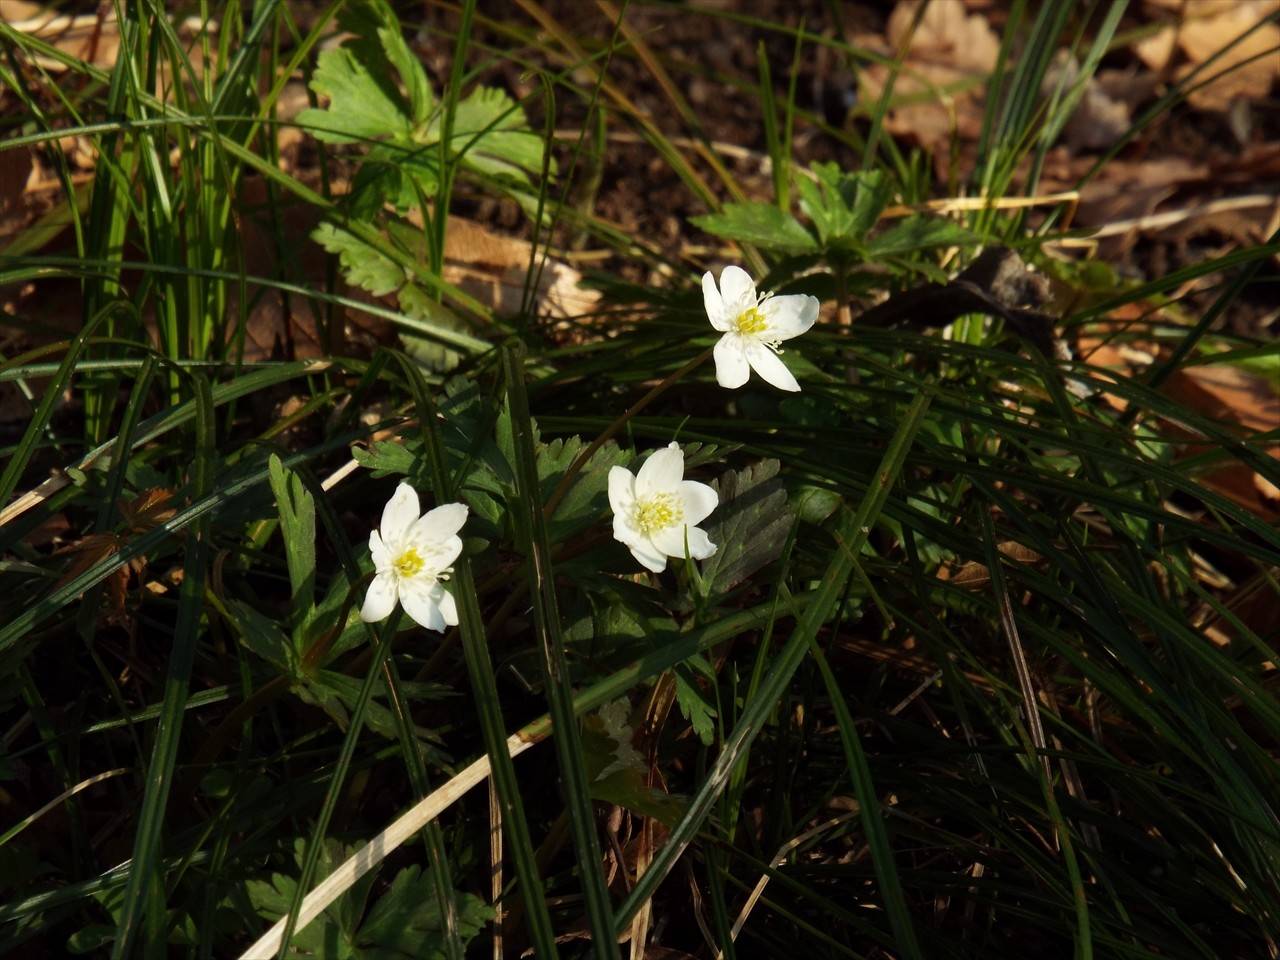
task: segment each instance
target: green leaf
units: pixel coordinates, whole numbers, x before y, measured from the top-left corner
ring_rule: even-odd
[[[540,172],[543,164],[543,138],[529,129],[523,110],[506,92],[498,88],[478,87],[457,104],[452,131],[451,151],[461,154],[464,163],[486,174],[528,182],[525,172]],[[430,125],[427,142],[439,142],[442,118],[438,115]]]
[[[682,714],[690,723],[703,744],[709,746],[714,742],[715,736],[714,718],[718,715],[715,707],[707,698],[698,684],[694,670],[711,677],[714,683],[714,673],[705,658],[698,655],[673,669],[676,682],[676,696]]]
[[[912,216],[870,240],[867,247],[868,258],[876,259],[898,256],[926,248],[975,243],[975,237],[965,228],[950,221],[918,216]]]
[[[345,143],[373,140],[389,136],[408,137],[410,122],[406,106],[398,94],[388,86],[385,70],[363,58],[368,56],[367,45],[345,46],[321,52],[310,86],[314,92],[329,97],[328,109],[309,108],[299,113],[296,122],[319,140],[331,143]]]
[[[423,874],[416,865],[400,870],[385,895],[376,902],[361,927],[356,938],[360,957],[370,960],[433,960],[446,957],[440,911],[431,875]],[[459,937],[464,945],[474,938],[494,916],[493,910],[476,896],[454,892]]]
[[[316,557],[315,548],[315,505],[313,497],[296,473],[285,468],[278,456],[272,453],[268,462],[268,478],[275,497],[280,517],[292,594],[293,623],[298,625],[309,614],[314,602]]]
[[[407,283],[399,291],[398,298],[401,311],[416,319],[462,333],[468,333],[470,328],[453,313],[415,284]],[[440,342],[408,334],[402,334],[406,352],[426,368],[435,372],[444,372],[457,367],[464,355]]]
[[[414,124],[420,123],[428,117],[434,105],[434,96],[422,65],[405,41],[400,22],[389,4],[381,0],[353,0],[345,5],[339,15],[339,22],[344,29],[356,35],[357,39],[348,41],[346,45],[355,49],[362,63],[375,65],[380,71],[384,63],[394,67],[409,98],[409,116]]]
[[[780,556],[792,518],[785,491],[777,477],[781,465],[777,459],[766,459],[738,471],[727,472],[713,484],[719,495],[719,504],[706,528],[711,540],[717,547],[717,552],[701,564],[701,572],[712,596],[722,594]]]
[[[282,629],[274,621],[260,613],[248,604],[237,599],[228,599],[225,603],[225,609],[232,625],[239,635],[245,647],[258,656],[277,667],[281,672],[291,676],[297,675],[299,668],[298,657],[293,645]]]
[[[727,203],[720,212],[694,217],[690,221],[707,232],[717,236],[754,245],[765,250],[789,252],[809,252],[817,250],[818,246],[812,234],[794,217],[770,204],[755,202]]]
[[[836,492],[827,488],[813,485],[804,485],[797,492],[794,498],[798,514],[803,521],[813,524],[819,524],[833,514],[843,502],[843,498]]]
[[[417,454],[406,444],[388,440],[370,442],[369,447],[353,446],[349,449],[353,458],[363,467],[371,471],[374,478],[415,474],[421,464],[420,442]]]
[[[876,170],[851,173],[843,171],[834,163],[818,163],[811,168],[818,182],[800,178],[801,209],[813,221],[824,246],[846,241],[858,242],[874,226],[892,194],[892,187],[884,171]]]
[[[376,868],[363,876],[321,914],[292,937],[287,956],[320,960],[358,960],[362,956],[355,943],[358,924],[377,873]],[[297,881],[293,875],[273,873],[268,880],[248,880],[243,888],[253,909],[265,920],[274,922],[286,914],[297,891]],[[336,866],[345,860],[354,851],[335,840],[327,839],[319,853],[313,880],[318,883],[328,876]],[[298,837],[293,846],[295,864],[301,864],[306,841]]]
[[[634,730],[629,722],[630,703],[623,697],[601,707],[598,712],[582,718],[582,745],[585,763],[590,779],[591,796],[598,801],[614,803],[668,824],[678,819],[685,807],[683,800],[649,786],[647,782],[648,768],[643,756],[633,745]]]
[[[329,253],[338,255],[348,281],[376,296],[384,296],[397,291],[406,283],[406,276],[403,268],[354,235],[326,221],[320,224],[310,236]]]

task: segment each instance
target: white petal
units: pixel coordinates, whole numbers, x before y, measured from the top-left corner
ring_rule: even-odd
[[[720,276],[719,288],[723,303],[723,310],[727,318],[734,318],[747,309],[755,306],[757,301],[755,285],[750,276],[742,269],[733,264],[724,268]]]
[[[420,512],[418,494],[409,484],[401,482],[385,506],[382,515],[380,529],[382,539],[393,551],[414,522],[419,519]]]
[[[450,626],[456,626],[459,621],[455,599],[451,593],[438,583],[436,589],[439,595],[437,602],[444,622]]]
[[[635,477],[628,469],[620,466],[612,466],[608,476],[608,493],[610,505],[615,515],[629,514],[634,503],[635,497],[634,493]]]
[[[686,557],[686,542],[687,544],[687,555],[695,559],[702,560],[714,555],[717,549],[703,529],[693,526],[680,525],[663,529],[653,536],[654,547],[670,556],[682,558]]]
[[[727,334],[714,345],[713,356],[715,361],[717,382],[724,388],[733,389],[740,387],[748,381],[750,368],[745,355],[743,338],[735,334]]]
[[[759,342],[748,342],[745,349],[746,358],[752,369],[770,384],[779,389],[792,392],[799,392],[800,388],[795,378],[783,362],[777,355]]]
[[[816,298],[808,295],[786,295],[770,298],[761,305],[761,310],[768,322],[768,336],[783,340],[798,336],[808,331],[814,324],[818,316],[819,302]]]
[[[717,331],[724,331],[729,329],[728,319],[725,315],[723,300],[717,287],[712,273],[708,271],[702,276],[702,285],[705,311],[711,324]]]
[[[667,556],[682,558],[685,556],[684,533],[685,528],[683,524],[663,528],[652,535],[652,543],[654,548]]]
[[[684,468],[683,453],[677,443],[672,442],[665,448],[658,449],[652,453],[641,467],[636,477],[635,490],[637,497],[645,497],[653,494],[673,491],[682,480]]]
[[[679,492],[683,502],[684,512],[684,522],[691,525],[697,524],[709,516],[718,504],[718,496],[715,490],[708,485],[697,481],[686,480],[681,482],[679,486]]]
[[[461,503],[452,503],[439,506],[429,511],[414,523],[410,531],[410,539],[417,543],[441,543],[456,535],[465,523],[468,515],[468,507]]]
[[[691,526],[687,530],[687,539],[690,556],[697,560],[704,560],[714,555],[717,550],[717,545],[711,542],[706,532],[700,528]]]
[[[365,600],[360,612],[361,619],[366,622],[376,622],[385,619],[394,609],[397,598],[397,581],[391,574],[381,574],[374,577],[367,592]]]
[[[375,570],[379,574],[387,572],[391,565],[392,560],[389,552],[376,529],[370,532],[369,547]]]
[[[430,630],[442,632],[446,625],[438,600],[434,595],[433,587],[439,586],[436,581],[420,577],[402,580],[400,587],[400,601],[406,613],[419,625]]]
[[[629,513],[615,513],[613,521],[613,532],[614,538],[625,545],[629,546],[644,540],[644,535],[632,525]]]
[[[630,552],[641,565],[655,573],[662,573],[666,568],[666,558],[658,552],[653,545],[646,541],[630,547]]]
[[[432,555],[431,559],[432,563],[437,565],[437,570],[442,570],[453,565],[462,552],[463,548],[463,540],[456,535],[447,539],[439,547],[437,552]]]

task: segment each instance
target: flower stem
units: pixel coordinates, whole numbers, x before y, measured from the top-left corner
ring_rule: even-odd
[[[673,384],[707,360],[712,354],[714,347],[707,349],[658,383],[639,399],[608,427],[573,461],[544,506],[544,516],[551,517],[571,487],[575,478],[582,468],[599,449],[632,419]]]

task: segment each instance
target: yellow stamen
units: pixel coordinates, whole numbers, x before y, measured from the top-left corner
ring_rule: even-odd
[[[640,532],[648,536],[666,528],[683,522],[684,516],[682,506],[674,494],[662,493],[637,501],[634,509],[633,523]]]
[[[757,335],[764,332],[768,326],[767,318],[761,313],[757,307],[751,307],[739,314],[734,323],[734,327],[737,333],[744,335]]]
[[[408,547],[393,561],[393,566],[399,577],[406,578],[412,577],[419,573],[423,567],[425,562],[414,547]]]

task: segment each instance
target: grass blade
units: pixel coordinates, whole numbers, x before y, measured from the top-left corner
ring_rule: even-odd
[[[577,724],[573,711],[573,693],[564,653],[560,619],[546,520],[540,498],[531,419],[524,381],[523,349],[507,346],[502,352],[517,463],[517,488],[520,502],[512,513],[526,558],[526,566],[540,645],[564,795],[574,842],[596,957],[618,957],[611,904],[602,868],[602,856]]]

